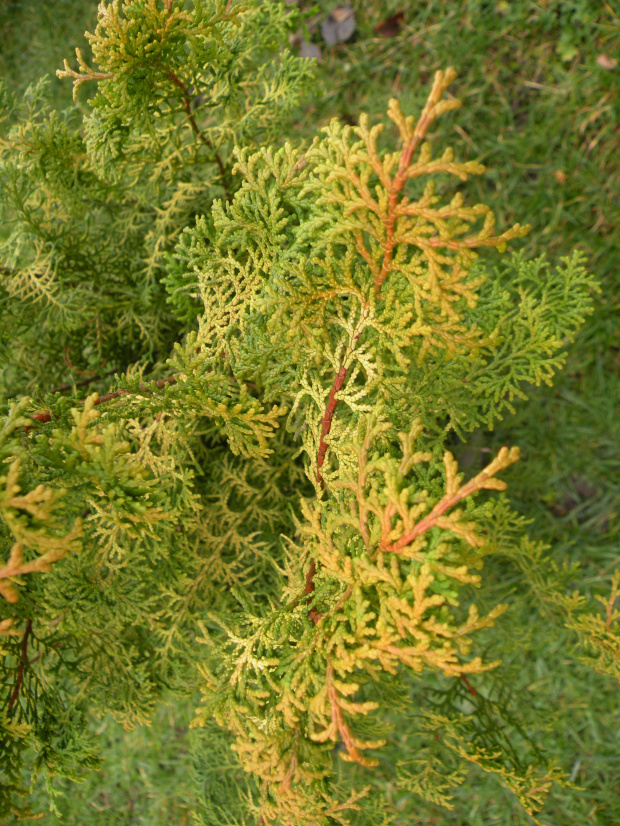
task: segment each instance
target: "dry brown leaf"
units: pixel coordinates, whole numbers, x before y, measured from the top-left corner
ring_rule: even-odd
[[[392,15],[382,22],[374,27],[374,31],[377,35],[388,38],[396,36],[404,26],[404,12],[400,11]]]

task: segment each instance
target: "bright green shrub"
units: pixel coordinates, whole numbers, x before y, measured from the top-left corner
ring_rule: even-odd
[[[25,813],[24,771],[70,778],[97,764],[97,744],[87,721],[109,712],[129,728],[146,724],[164,699],[204,695],[194,723],[208,727],[203,771],[242,764],[249,784],[222,809],[215,790],[193,814],[197,823],[309,824],[390,822],[390,803],[373,783],[373,773],[388,770],[399,788],[446,806],[470,763],[496,775],[534,818],[552,785],[568,778],[542,754],[516,711],[478,691],[476,679],[502,664],[481,653],[509,604],[479,610],[474,591],[485,592],[484,558],[507,557],[531,575],[545,551],[525,535],[522,521],[499,495],[519,448],[505,447],[466,482],[448,448],[450,438],[502,417],[529,384],[549,383],[564,359],[560,350],[584,322],[596,284],[577,254],[555,266],[517,254],[497,262],[497,254],[528,231],[518,224],[497,234],[489,207],[465,204],[457,183],[485,171],[481,163],[457,161],[451,148],[434,153],[426,133],[438,117],[460,105],[448,92],[455,71],[437,72],[423,112],[409,116],[391,99],[384,123],[344,126],[333,120],[306,148],[275,141],[311,80],[309,64],[286,51],[286,36],[298,20],[280,3],[116,1],[100,4],[98,28],[90,38],[98,68],[65,66],[62,76],[98,84],[90,115],[46,111],[44,84],[31,87],[22,103],[4,93],[0,174],[5,231],[2,236],[0,495],[0,579],[4,698],[0,810]],[[380,761],[401,739],[398,767]]]

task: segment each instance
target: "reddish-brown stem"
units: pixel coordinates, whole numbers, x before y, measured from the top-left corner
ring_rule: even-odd
[[[324,440],[330,431],[333,416],[337,403],[335,395],[341,388],[347,375],[347,368],[341,366],[331,389],[326,410],[322,420],[322,428],[317,459],[317,481],[324,490],[324,481],[319,469],[322,467],[327,449],[327,444]]]
[[[183,96],[183,103],[191,127],[200,140],[212,151],[214,160],[218,167],[221,183],[228,201],[232,197],[228,188],[224,166],[219,154],[214,150],[213,145],[209,138],[203,134],[196,122],[191,110],[191,99],[189,91],[172,70],[167,71],[168,76],[180,90]]]
[[[130,391],[122,389],[100,397],[94,402],[95,406],[131,393]],[[176,377],[173,376],[155,381],[156,387],[160,389],[168,385],[175,385],[177,382]],[[50,422],[52,418],[51,413],[47,412],[43,412],[31,415],[33,419],[41,423],[46,423]],[[139,389],[143,392],[150,392],[148,387],[142,384]],[[25,427],[24,430],[29,431],[32,427]],[[84,400],[80,400],[78,404],[84,404]]]
[[[396,211],[398,204],[398,197],[407,179],[407,171],[410,165],[412,157],[422,136],[425,134],[429,121],[422,117],[411,140],[404,146],[400,156],[399,168],[388,191],[388,216],[385,224],[386,238],[383,244],[384,256],[380,273],[375,279],[375,294],[379,293],[382,284],[390,270],[394,246],[394,229],[396,221]]]
[[[315,560],[312,560],[310,568],[307,575],[305,588],[304,592],[304,596],[310,595],[314,590],[314,584],[313,580],[316,572]],[[314,624],[316,625],[320,619],[322,615],[313,608],[309,610],[309,615]]]
[[[327,444],[324,439],[329,434],[334,413],[337,403],[335,395],[341,388],[347,375],[347,369],[342,365],[335,379],[329,395],[328,404],[322,420],[322,427],[317,460],[317,482],[324,490],[324,481],[320,471],[323,464],[327,449]],[[316,571],[315,561],[313,559],[306,580],[306,586],[304,591],[304,595],[310,594],[314,589],[314,583],[313,581]],[[315,625],[317,624],[322,615],[310,608],[309,615]]]
[[[30,634],[32,626],[32,620],[28,619],[22,643],[20,654],[20,662],[15,685],[10,697],[8,705],[8,710],[10,714],[17,700],[23,680],[24,669],[27,662],[27,651],[29,634]]]
[[[468,689],[473,696],[478,696],[478,692],[476,690],[471,684],[467,678],[464,674],[460,675],[462,681]]]
[[[398,170],[388,190],[388,215],[385,223],[386,237],[383,247],[383,259],[381,270],[374,273],[375,295],[380,292],[382,284],[390,270],[393,251],[395,245],[394,238],[394,229],[396,221],[398,201],[399,195],[407,179],[407,171],[410,165],[413,154],[432,120],[431,111],[428,104],[422,114],[412,137],[405,145],[401,153]],[[322,429],[317,460],[317,481],[324,490],[324,481],[320,472],[327,449],[325,438],[329,433],[333,416],[337,402],[335,395],[341,388],[347,373],[343,365],[336,377],[331,390],[327,408],[322,421]],[[369,256],[364,256],[369,263]],[[376,270],[372,264],[371,269]]]
[[[306,584],[304,592],[304,596],[310,594],[314,589],[313,578],[316,571],[315,561],[313,558],[306,580]]]
[[[72,384],[67,383],[55,388],[50,389],[49,393],[55,394],[71,390],[75,387],[81,387],[110,376],[117,372],[113,369],[101,375],[95,375],[86,379],[81,380]]]

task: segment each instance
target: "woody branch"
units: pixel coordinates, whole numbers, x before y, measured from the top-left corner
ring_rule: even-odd
[[[384,220],[386,235],[383,245],[383,262],[380,270],[373,264],[374,286],[376,296],[380,292],[382,284],[391,268],[392,255],[395,244],[394,233],[399,195],[407,179],[407,172],[411,163],[411,159],[421,139],[436,116],[435,107],[454,75],[449,72],[445,74],[438,71],[430,94],[412,136],[405,144],[401,153],[398,170],[388,187],[388,214]],[[324,490],[324,481],[320,471],[324,461],[327,449],[325,438],[329,434],[337,403],[336,394],[343,386],[347,373],[347,368],[342,364],[335,378],[330,393],[327,406],[321,422],[321,433],[317,458],[317,482]],[[313,562],[306,586],[306,593],[312,592],[315,567]],[[364,255],[368,262],[370,256]],[[354,338],[359,338],[360,333]]]

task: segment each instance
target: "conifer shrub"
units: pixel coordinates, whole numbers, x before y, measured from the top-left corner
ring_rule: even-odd
[[[22,101],[1,90],[0,183],[3,228],[0,237],[0,623],[3,669],[0,813],[28,816],[28,778],[43,775],[54,808],[54,777],[76,779],[99,763],[91,719],[109,713],[129,729],[147,724],[165,699],[202,695],[193,725],[206,728],[204,766],[243,767],[248,786],[229,790],[224,806],[207,796],[195,823],[319,824],[392,823],[389,799],[373,779],[389,776],[397,788],[449,808],[452,789],[465,781],[468,765],[496,775],[536,823],[551,787],[569,778],[540,751],[524,712],[479,690],[489,673],[501,674],[501,662],[484,654],[494,635],[509,635],[510,604],[478,607],[485,590],[485,558],[500,559],[538,575],[545,555],[502,495],[519,447],[505,446],[467,480],[450,451],[450,441],[512,412],[531,384],[549,383],[563,362],[562,349],[585,321],[597,284],[578,253],[556,264],[503,253],[529,230],[519,224],[498,232],[489,206],[466,204],[458,185],[485,168],[433,143],[441,134],[441,116],[461,105],[449,92],[455,70],[437,71],[422,111],[410,115],[392,98],[381,123],[362,115],[354,127],[333,120],[306,146],[295,141],[290,117],[313,81],[311,64],[286,49],[298,16],[279,2],[115,0],[100,3],[97,29],[89,36],[96,69],[78,54],[58,75],[95,90],[87,115],[79,104],[61,113],[49,109],[44,81],[30,87]],[[561,578],[541,597],[558,605],[597,653],[597,670],[615,674],[614,587],[605,618],[581,616],[579,598],[562,595]]]

